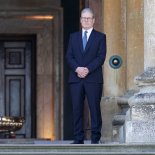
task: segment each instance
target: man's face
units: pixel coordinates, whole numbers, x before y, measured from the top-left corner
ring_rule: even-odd
[[[85,12],[81,14],[81,16],[80,20],[82,28],[87,29],[85,30],[92,28],[95,22],[95,18],[93,16],[90,12]]]

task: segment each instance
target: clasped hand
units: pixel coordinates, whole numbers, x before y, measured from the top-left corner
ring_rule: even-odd
[[[88,75],[89,71],[88,68],[84,67],[77,67],[76,72],[78,77],[80,78],[84,78]]]

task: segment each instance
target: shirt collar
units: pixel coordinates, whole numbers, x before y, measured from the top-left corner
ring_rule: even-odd
[[[89,28],[91,29],[86,30],[82,28],[82,36],[83,36],[85,31],[89,32],[87,34],[87,39],[89,39],[89,37],[93,29],[94,28]]]
[[[82,33],[84,33],[86,31],[90,34],[92,32],[93,28],[91,28],[87,30],[83,29],[82,27]]]

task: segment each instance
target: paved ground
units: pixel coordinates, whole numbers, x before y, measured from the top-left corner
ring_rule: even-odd
[[[63,141],[51,141],[52,144],[69,144],[73,142],[74,141],[69,140],[65,140]],[[88,141],[84,141],[84,144],[90,144],[92,142],[90,141],[86,140]]]
[[[72,140],[61,140],[63,141],[59,140],[54,141],[43,139],[15,139],[11,138],[13,139],[0,139],[0,144],[69,144],[73,142]],[[84,141],[85,144],[89,144],[92,143],[88,140]]]

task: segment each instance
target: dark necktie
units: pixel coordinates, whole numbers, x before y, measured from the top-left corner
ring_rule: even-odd
[[[85,31],[84,34],[83,39],[82,37],[83,43],[83,48],[85,51],[85,49],[87,42],[87,33],[89,32]]]

